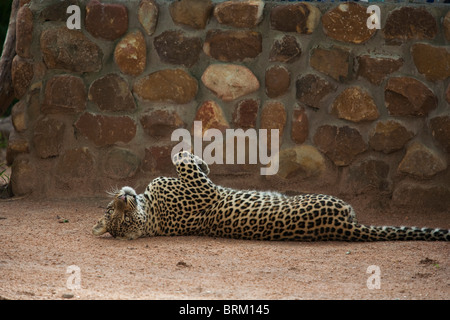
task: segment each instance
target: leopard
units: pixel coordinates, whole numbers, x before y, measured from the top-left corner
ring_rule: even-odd
[[[397,240],[450,241],[450,230],[437,228],[402,227],[362,225],[357,222],[355,211],[350,204],[334,196],[323,194],[314,194],[286,195],[278,192],[249,190],[239,190],[214,184],[208,176],[210,172],[207,163],[197,156],[187,151],[182,151],[173,156],[172,161],[176,169],[177,177],[158,177],[150,182],[143,193],[139,194],[132,187],[126,186],[112,193],[112,199],[107,206],[104,214],[92,228],[92,232],[96,237],[108,233],[116,239],[131,240],[143,237],[168,236],[204,236],[251,240],[324,241],[388,241]]]

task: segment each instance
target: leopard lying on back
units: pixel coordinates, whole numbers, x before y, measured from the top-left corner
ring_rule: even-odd
[[[357,223],[354,210],[350,205],[333,196],[318,194],[309,194],[294,196],[287,196],[275,192],[241,191],[215,185],[208,177],[209,169],[206,163],[198,157],[187,152],[182,152],[174,156],[173,161],[176,167],[178,178],[160,177],[153,180],[148,186],[143,194],[137,194],[132,187],[124,187],[114,195],[113,199],[108,205],[104,215],[93,228],[92,233],[98,236],[107,232],[117,239],[134,239],[147,236],[171,236],[194,235],[260,240],[286,240],[309,241],[332,240],[356,241],[417,240],[431,240],[450,241],[450,230],[411,227],[367,226]]]

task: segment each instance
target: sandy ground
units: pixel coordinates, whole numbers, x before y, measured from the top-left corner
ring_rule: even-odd
[[[144,238],[132,241],[119,241],[107,235],[98,238],[91,235],[91,227],[101,215],[108,199],[56,200],[24,199],[0,201],[0,298],[7,299],[295,299],[450,299],[450,244],[441,242],[389,242],[367,243],[327,242],[310,243],[246,241],[203,237],[166,237]],[[388,209],[377,215],[374,210],[354,202],[353,206],[360,212],[359,221],[366,224],[411,225],[450,228],[450,212],[414,213]],[[369,266],[379,271],[379,283],[375,282],[378,275],[367,273]]]

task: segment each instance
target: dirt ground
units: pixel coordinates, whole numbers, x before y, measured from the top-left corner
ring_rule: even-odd
[[[34,198],[0,201],[0,299],[223,299],[450,299],[450,244],[441,242],[389,242],[367,243],[326,242],[311,243],[246,241],[203,237],[166,237],[144,238],[132,241],[119,241],[106,234],[98,238],[91,235],[91,227],[101,215],[108,198],[72,200],[41,200]],[[425,213],[396,210],[385,210],[379,215],[366,204],[355,201],[351,203],[359,213],[359,221],[366,224],[411,225],[450,228],[450,212]],[[368,273],[373,270],[379,274]]]

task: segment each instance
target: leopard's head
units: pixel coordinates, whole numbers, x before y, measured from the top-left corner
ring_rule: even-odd
[[[138,196],[133,188],[129,187],[124,187],[120,190],[113,193],[113,200],[109,203],[103,216],[92,229],[92,233],[97,236],[99,236],[107,232],[111,234],[113,237],[121,239],[135,239],[141,236],[143,231],[142,228],[143,223],[139,217],[138,210],[140,210]]]

